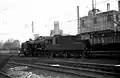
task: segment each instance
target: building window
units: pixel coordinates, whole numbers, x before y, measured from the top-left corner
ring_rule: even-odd
[[[107,22],[112,22],[113,20],[113,16],[111,15],[107,15]]]
[[[95,18],[97,17],[93,18],[93,24],[97,24],[97,18]]]

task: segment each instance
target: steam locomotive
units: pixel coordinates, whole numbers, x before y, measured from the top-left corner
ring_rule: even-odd
[[[23,43],[22,42],[21,53],[22,51],[25,56],[39,56],[54,57],[78,57],[82,55],[83,53],[84,51],[85,53],[85,47],[86,49],[86,53],[88,49],[89,49],[87,44],[89,44],[89,41],[87,40],[77,40],[77,36],[65,36],[57,35],[55,36],[43,39],[39,39],[32,41],[34,40],[25,41],[27,42]]]
[[[88,57],[92,56],[96,54],[97,55],[111,54],[115,55],[114,54],[118,55],[119,54],[120,56],[120,47],[119,49],[120,43],[120,32],[110,31],[112,30],[105,30],[107,31],[95,32],[89,33],[90,39],[83,39],[82,41],[81,36],[83,36],[79,34],[74,36],[70,35],[66,36],[57,35],[52,37],[41,39],[42,38],[35,40],[31,40],[27,41],[24,43],[22,43],[21,48],[21,53],[22,53],[26,56],[37,56],[54,57],[81,57],[83,56]]]
[[[39,38],[35,40],[31,40],[27,41],[21,45],[21,53],[22,53],[26,56],[38,56],[55,57],[78,57],[85,56],[102,55],[106,55],[104,54],[111,55],[120,55],[120,47],[119,49],[120,43],[120,23],[119,25],[120,19],[120,12],[118,11],[111,10],[111,11],[104,12],[93,15],[90,15],[83,17],[80,18],[80,23],[81,21],[80,28],[80,33],[76,35],[73,36],[73,35],[64,36],[58,35],[50,37],[39,37]]]

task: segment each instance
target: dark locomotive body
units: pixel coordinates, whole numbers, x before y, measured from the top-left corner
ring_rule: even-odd
[[[21,52],[26,56],[37,56],[58,57],[76,57],[85,56],[102,55],[107,54],[108,56],[112,54],[115,54],[120,55],[120,47],[119,49],[120,43],[120,12],[112,10],[113,11],[102,12],[104,13],[99,13],[94,15],[90,15],[80,18],[81,23],[80,28],[80,33],[74,36],[69,35],[67,36],[55,35],[57,36],[43,38],[39,38],[35,40],[25,42],[21,49],[22,49]]]
[[[85,51],[86,45],[82,42],[84,41],[85,43],[85,40],[77,40],[77,36],[62,36],[58,35],[60,36],[55,36],[51,38],[47,39],[48,38],[42,39],[40,39],[32,41],[26,41],[28,42],[22,44],[25,44],[27,46],[25,50],[23,50],[25,48],[21,48],[22,50],[21,50],[24,55],[27,56],[39,56],[54,57],[52,56],[57,57],[80,57],[83,53]],[[29,49],[29,53],[28,51]],[[27,48],[28,47],[30,48]]]

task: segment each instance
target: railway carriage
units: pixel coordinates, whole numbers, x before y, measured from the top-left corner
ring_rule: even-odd
[[[120,32],[116,32],[109,30],[108,31],[96,32],[94,33],[96,34],[91,34],[92,38],[91,36],[91,44],[97,47],[97,44],[99,49],[97,49],[98,50],[109,51],[120,51],[120,49],[118,45],[120,45]],[[96,50],[96,49],[92,48],[94,50]],[[108,46],[108,47],[107,48],[107,46]],[[102,48],[99,48],[100,47]]]

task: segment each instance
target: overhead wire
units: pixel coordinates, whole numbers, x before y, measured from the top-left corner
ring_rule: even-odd
[[[75,19],[75,20],[63,21],[59,23],[61,25],[72,22],[77,21],[79,19]],[[49,24],[44,26],[47,27],[48,25],[52,25],[54,24]]]
[[[106,0],[104,1],[100,1],[95,4],[96,6],[100,4],[104,3],[108,1],[109,1],[111,0]],[[86,6],[87,9],[89,6]]]
[[[102,1],[95,3],[98,5],[102,3],[104,3],[108,1],[111,1],[109,0],[104,0],[106,1]]]
[[[61,25],[72,22],[77,21],[79,19],[75,19],[73,20],[64,21],[60,22],[59,20],[59,24]],[[111,1],[109,0],[104,0],[106,1],[102,1],[95,3],[98,5],[104,3],[108,1]],[[49,27],[47,26],[52,25],[54,24],[45,24],[45,27]],[[115,0],[117,1],[119,0]],[[87,7],[88,7],[88,6],[87,5]],[[54,16],[54,18],[55,18],[55,17]],[[53,19],[53,18],[52,17],[52,19]]]
[[[59,23],[60,24],[65,24],[71,22],[77,21],[79,19],[75,19],[75,20],[64,21]],[[111,1],[109,0],[104,0],[106,1],[102,1],[95,3],[98,5],[104,3],[108,1]],[[88,7],[88,6],[87,5],[87,7]]]

